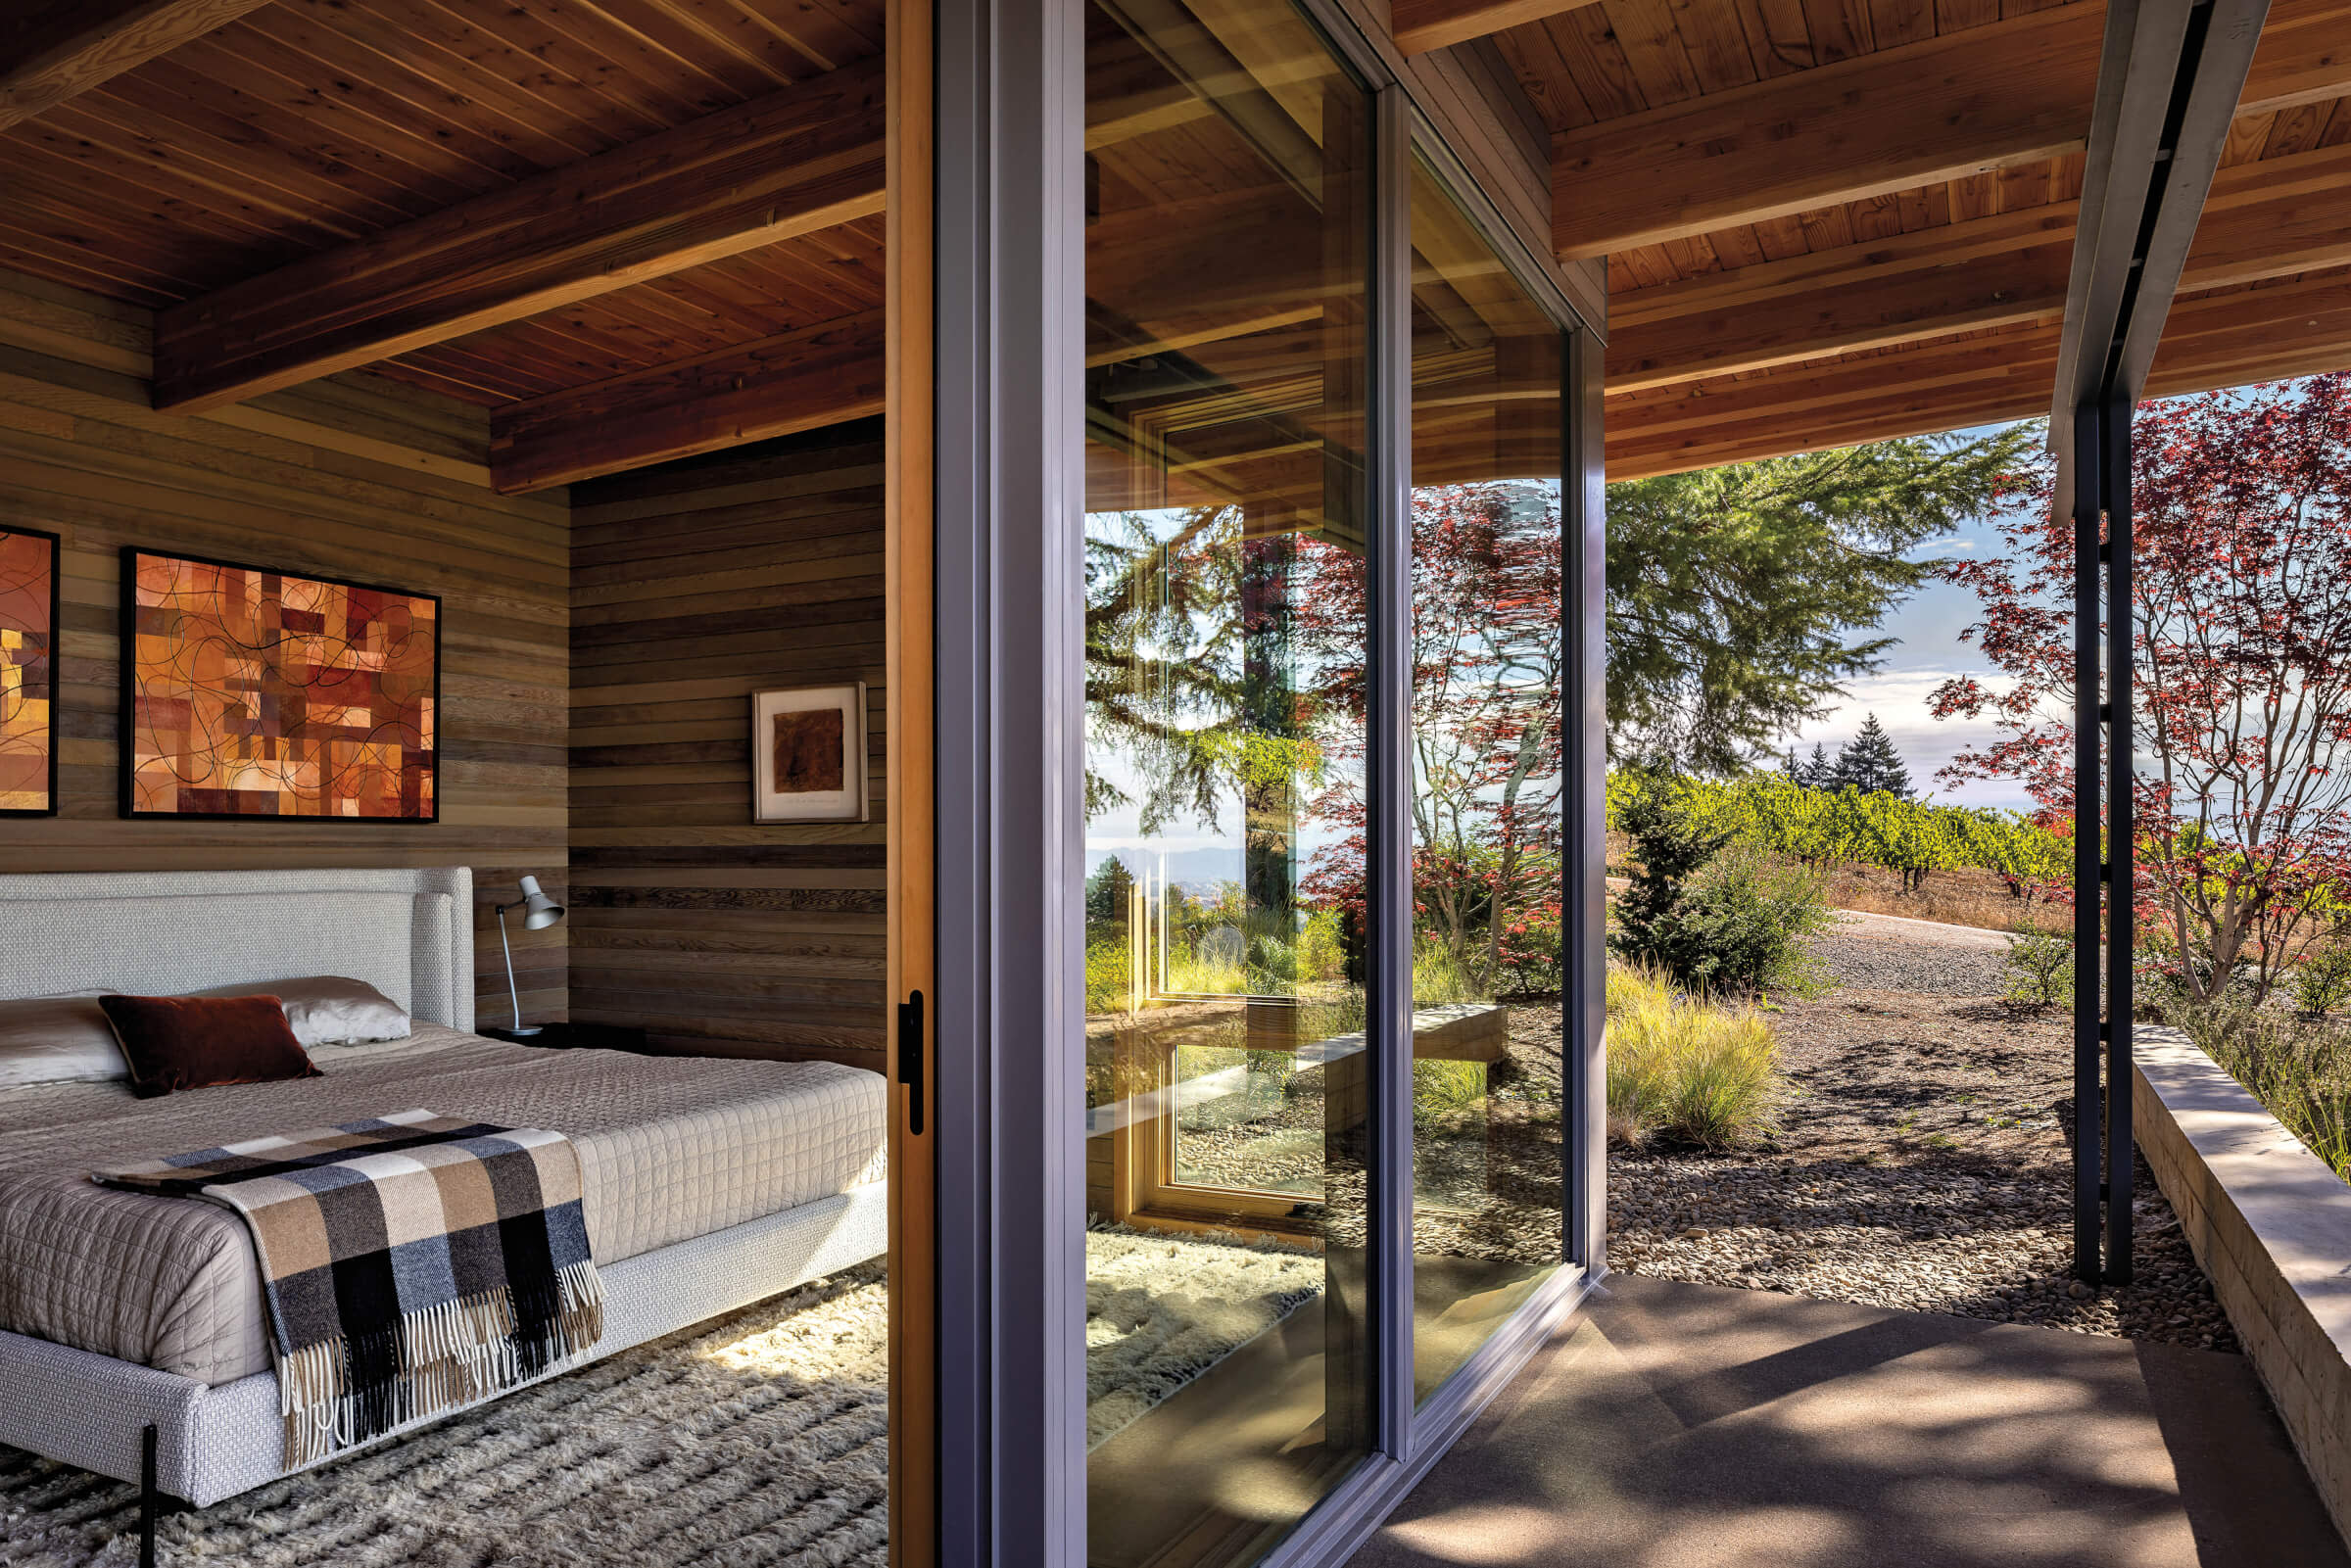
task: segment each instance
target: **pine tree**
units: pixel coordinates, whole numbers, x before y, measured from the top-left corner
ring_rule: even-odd
[[[1730,775],[1769,756],[1774,742],[1829,717],[1852,680],[1880,669],[1897,640],[1888,628],[1893,611],[1948,564],[1919,555],[1918,548],[1995,509],[1994,500],[2036,442],[2035,426],[2022,422],[1979,439],[1914,438],[1617,483],[1607,486],[1607,620],[1608,753],[1613,762],[1648,761],[1684,773]]]
[[[1864,724],[1852,741],[1841,749],[1834,768],[1833,787],[1851,787],[1864,792],[1886,792],[1907,800],[1913,792],[1907,772],[1889,736],[1872,713],[1865,716]]]
[[[1135,881],[1131,873],[1121,858],[1114,856],[1103,861],[1087,879],[1084,889],[1089,936],[1111,927],[1124,927],[1129,919],[1128,904]]]
[[[1828,756],[1823,745],[1816,742],[1812,754],[1796,773],[1797,782],[1805,788],[1836,788],[1836,766]]]

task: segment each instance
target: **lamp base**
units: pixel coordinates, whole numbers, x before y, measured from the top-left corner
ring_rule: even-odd
[[[489,1038],[512,1041],[525,1041],[540,1035],[545,1027],[540,1025],[516,1025],[512,1026],[482,1026],[476,1031]]]

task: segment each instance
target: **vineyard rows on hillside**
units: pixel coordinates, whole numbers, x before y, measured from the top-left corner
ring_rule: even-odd
[[[1682,778],[1666,782],[1696,826],[1712,834],[1823,869],[1843,864],[1879,865],[1902,874],[1905,889],[1917,890],[1935,871],[1984,869],[2021,886],[2059,887],[2071,885],[2073,841],[2068,821],[2052,829],[2026,812],[1913,801],[1888,792],[1807,787],[1781,774],[1755,774],[1725,781]],[[1640,775],[1616,770],[1607,779],[1608,825],[1614,830],[1623,807],[1640,787]]]

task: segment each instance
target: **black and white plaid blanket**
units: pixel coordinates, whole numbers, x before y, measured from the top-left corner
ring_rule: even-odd
[[[562,1134],[474,1122],[414,1110],[324,1129],[250,1140],[96,1172],[93,1179],[112,1188],[212,1201],[243,1215],[253,1236],[266,1292],[285,1413],[288,1465],[310,1463],[402,1425],[504,1392],[589,1351],[602,1335],[602,1299],[585,1229],[578,1154]]]

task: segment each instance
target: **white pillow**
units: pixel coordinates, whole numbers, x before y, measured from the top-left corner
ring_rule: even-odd
[[[277,996],[296,1038],[306,1050],[326,1046],[366,1045],[408,1038],[413,1029],[408,1014],[375,988],[360,980],[338,976],[306,976],[270,982],[216,988],[196,994],[208,997]]]
[[[51,1082],[89,1082],[127,1079],[130,1070],[98,998],[116,993],[101,988],[51,996],[0,1001],[0,1088]]]

